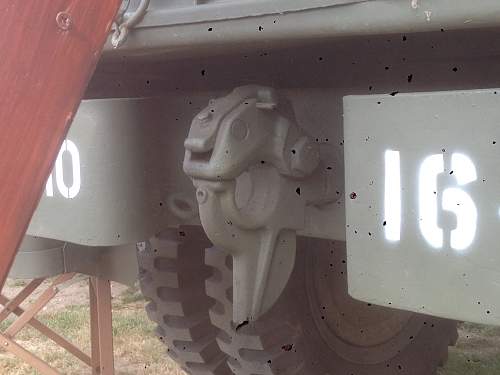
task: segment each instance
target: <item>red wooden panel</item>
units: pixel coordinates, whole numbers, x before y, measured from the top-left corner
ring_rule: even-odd
[[[0,0],[0,281],[2,285],[37,204],[57,153],[99,57],[114,17],[121,1],[117,0]]]

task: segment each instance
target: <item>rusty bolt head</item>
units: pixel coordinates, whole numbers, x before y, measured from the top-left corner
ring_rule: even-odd
[[[292,148],[291,153],[291,159],[290,157],[292,171],[296,174],[302,177],[307,175],[311,173],[315,170],[318,165],[320,161],[320,157],[318,145],[310,140],[308,137],[304,136],[298,140]]]
[[[62,11],[63,12],[59,12],[56,16],[56,22],[59,28],[64,31],[68,30],[71,26],[72,22],[70,15],[66,12]]]

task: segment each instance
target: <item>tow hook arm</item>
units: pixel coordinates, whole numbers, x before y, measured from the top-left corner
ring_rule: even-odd
[[[326,168],[322,169],[318,144],[304,134],[295,121],[293,112],[287,101],[280,98],[274,89],[258,86],[245,86],[236,89],[227,96],[210,102],[193,120],[185,146],[184,172],[192,178],[195,187],[201,222],[209,238],[216,246],[224,249],[233,256],[233,322],[238,323],[255,320],[272,306],[283,291],[294,267],[296,247],[296,232],[304,229],[314,208],[336,201],[338,197]]]

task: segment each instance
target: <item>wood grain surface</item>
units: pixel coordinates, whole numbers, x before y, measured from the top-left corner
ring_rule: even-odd
[[[0,0],[0,283],[3,284],[36,206],[59,149],[97,62],[121,0]]]

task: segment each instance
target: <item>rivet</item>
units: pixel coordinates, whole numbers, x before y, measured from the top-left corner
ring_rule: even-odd
[[[206,111],[202,111],[202,112],[198,114],[197,119],[201,121],[205,121],[210,120],[212,116],[210,112]]]
[[[204,188],[199,188],[196,193],[197,200],[199,204],[204,204],[208,199],[208,194],[207,190],[203,189]]]

